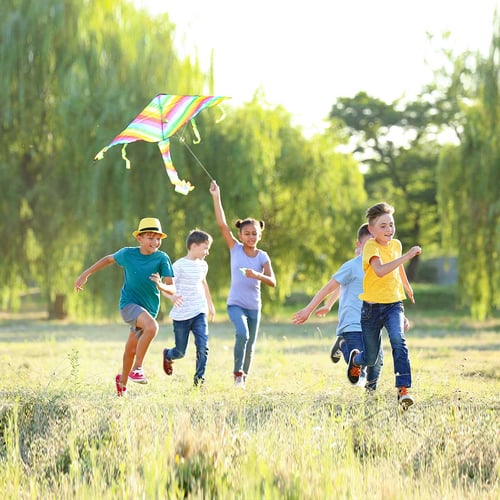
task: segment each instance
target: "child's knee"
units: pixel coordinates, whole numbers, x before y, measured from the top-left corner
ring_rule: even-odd
[[[143,328],[144,334],[146,334],[148,337],[153,338],[158,334],[159,328],[159,324],[155,321],[157,320],[153,320],[153,321],[149,323]]]
[[[235,334],[235,336],[237,339],[245,341],[245,342],[249,340],[249,335],[247,331],[236,331]]]

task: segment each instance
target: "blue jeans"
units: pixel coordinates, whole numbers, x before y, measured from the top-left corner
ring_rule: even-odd
[[[363,338],[364,350],[354,358],[354,363],[358,365],[372,366],[376,363],[379,352],[381,348],[381,335],[383,326],[387,330],[392,350],[392,354],[394,363],[395,383],[395,387],[411,387],[411,370],[409,356],[404,333],[404,309],[402,301],[388,304],[371,303],[363,302],[361,313],[361,323]]]
[[[343,332],[342,335],[344,341],[340,347],[345,361],[347,364],[349,361],[350,352],[354,349],[358,349],[360,351],[364,351],[362,332],[355,331],[357,332]],[[364,366],[362,371],[366,379],[366,383],[365,388],[372,390],[376,390],[383,364],[383,350],[381,345],[379,351],[375,364],[372,366]]]
[[[175,339],[175,347],[167,350],[166,359],[176,360],[184,357],[186,352],[190,331],[192,331],[195,340],[196,352],[196,367],[194,377],[194,383],[197,384],[204,381],[204,377],[205,373],[208,356],[208,327],[207,318],[205,313],[201,313],[194,317],[186,320],[173,320],[173,327]]]
[[[249,373],[253,358],[255,345],[257,339],[261,313],[260,310],[248,309],[235,305],[228,305],[227,308],[228,315],[234,326],[235,330],[234,359],[234,366],[233,373],[238,373],[242,372],[245,375]]]

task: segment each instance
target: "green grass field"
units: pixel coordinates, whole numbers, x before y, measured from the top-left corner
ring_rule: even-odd
[[[499,429],[500,387],[500,320],[475,325],[456,315],[427,315],[414,311],[410,315],[413,325],[408,335],[416,404],[404,413],[397,408],[391,352],[384,336],[385,364],[377,396],[367,396],[362,389],[348,384],[345,363],[332,364],[328,356],[334,333],[335,316],[296,327],[286,320],[262,323],[253,369],[245,390],[233,388],[232,371],[233,331],[226,320],[210,325],[210,350],[206,387],[202,391],[191,388],[194,365],[194,345],[190,343],[187,356],[175,363],[172,378],[162,372],[161,351],[173,342],[172,326],[165,321],[146,358],[145,370],[150,382],[147,386],[129,383],[129,398],[116,398],[113,378],[119,370],[128,327],[120,324],[78,325],[37,320],[0,320],[0,489],[4,498],[77,499],[197,498],[246,499],[404,499],[500,499],[500,433]]]

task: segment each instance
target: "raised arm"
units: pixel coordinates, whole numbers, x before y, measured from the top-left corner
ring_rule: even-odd
[[[221,199],[220,193],[220,189],[216,182],[212,180],[210,187],[210,194],[212,195],[216,220],[219,227],[222,235],[228,247],[232,249],[237,242],[227,223],[226,218],[222,204]]]

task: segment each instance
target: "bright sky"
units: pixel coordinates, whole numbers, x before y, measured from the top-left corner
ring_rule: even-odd
[[[137,0],[137,4],[168,13],[178,32],[177,47],[181,53],[197,54],[204,69],[209,67],[211,50],[214,49],[215,94],[231,96],[234,106],[249,101],[258,89],[262,89],[267,102],[273,105],[281,104],[293,115],[294,123],[308,130],[319,130],[336,98],[355,95],[359,91],[366,91],[373,96],[389,102],[405,95],[410,97],[416,94],[423,85],[432,81],[432,75],[426,61],[437,48],[428,44],[426,32],[438,36],[450,30],[453,47],[458,52],[468,49],[486,52],[491,42],[494,9],[500,0],[364,0],[256,0],[244,3],[237,0]]]

